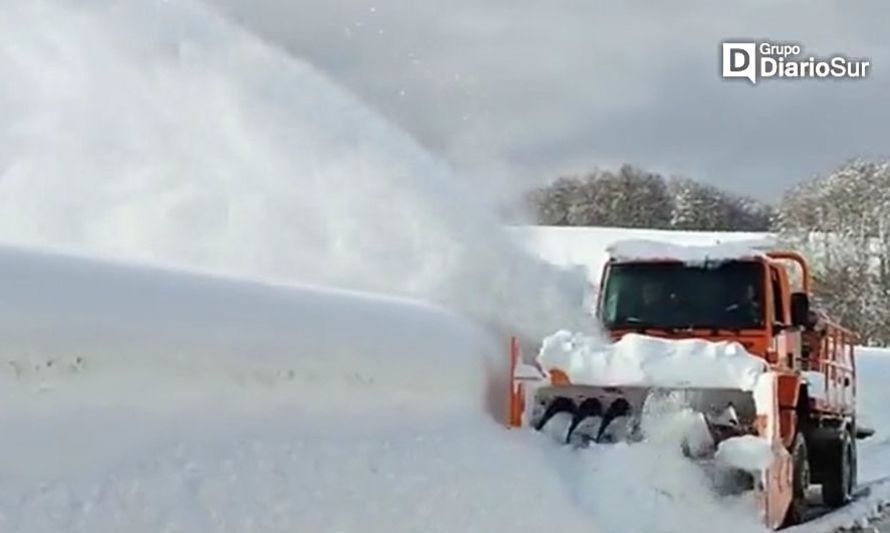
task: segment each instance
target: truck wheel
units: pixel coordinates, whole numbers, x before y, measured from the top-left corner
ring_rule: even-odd
[[[788,510],[782,527],[792,526],[800,523],[804,521],[807,508],[807,490],[810,484],[810,474],[806,442],[802,434],[798,433],[795,437],[791,450],[793,470],[792,485],[792,500]]]
[[[840,431],[836,441],[831,444],[831,464],[827,465],[825,477],[822,486],[822,498],[825,505],[832,508],[840,507],[851,502],[855,485],[855,477],[854,469],[856,468],[855,447],[849,431],[845,429]]]

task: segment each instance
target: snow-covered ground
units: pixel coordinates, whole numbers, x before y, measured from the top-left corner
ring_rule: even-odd
[[[581,532],[594,527],[614,531],[701,531],[728,510],[711,500],[698,470],[656,444],[581,454],[558,448],[537,433],[509,431],[494,421],[489,372],[503,372],[502,348],[482,330],[453,313],[423,303],[315,288],[279,287],[5,248],[0,251],[2,406],[0,417],[5,436],[0,449],[0,527],[4,531],[40,532],[273,531],[539,531],[548,527]],[[630,498],[648,506],[650,514],[633,516],[614,512]],[[739,502],[735,520],[740,531],[757,529]],[[691,515],[681,502],[696,508]]]
[[[666,427],[663,441],[582,451],[555,448],[542,434],[504,429],[495,420],[504,409],[505,343],[491,331],[513,330],[530,336],[597,328],[581,313],[585,276],[546,264],[599,266],[607,243],[619,238],[662,238],[665,233],[585,230],[501,228],[468,179],[463,179],[303,61],[270,47],[197,1],[48,0],[4,5],[0,31],[11,44],[0,51],[0,272],[0,532],[467,532],[712,531],[714,523],[731,533],[760,530],[745,501],[715,502],[698,469],[681,458]],[[879,477],[889,458],[881,389],[890,359],[876,352],[863,357],[863,408],[880,432],[863,450],[863,482]],[[676,243],[747,239],[752,235],[668,235]]]

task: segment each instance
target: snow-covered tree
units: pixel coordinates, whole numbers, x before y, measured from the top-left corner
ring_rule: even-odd
[[[784,196],[776,216],[776,230],[784,241],[806,252],[814,264],[817,281],[817,295],[831,313],[861,334],[865,342],[890,343],[890,233],[890,162],[853,160],[842,166],[826,177],[813,179],[792,188]]]
[[[573,204],[581,193],[581,184],[577,179],[568,177],[561,177],[548,186],[537,189],[531,192],[529,199],[539,224],[547,225],[570,225],[569,219]]]
[[[669,182],[662,176],[631,165],[623,165],[617,171],[597,169],[582,177],[565,177],[535,192],[532,201],[539,223],[551,225],[596,226],[692,230],[765,231],[769,229],[773,213],[770,207],[751,199],[730,194],[715,187],[689,179],[674,179]]]

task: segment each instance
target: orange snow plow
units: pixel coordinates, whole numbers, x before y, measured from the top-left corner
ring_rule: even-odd
[[[545,346],[535,360],[525,358],[519,339],[510,339],[509,427],[528,427],[553,435],[562,443],[578,446],[645,439],[645,428],[640,421],[651,403],[667,397],[700,416],[704,440],[681,442],[685,456],[711,466],[719,449],[728,448],[734,438],[757,438],[768,460],[756,470],[735,468],[729,493],[753,490],[761,502],[763,523],[774,530],[806,520],[806,493],[812,484],[821,485],[823,503],[834,508],[851,501],[856,482],[856,440],[871,433],[856,424],[855,335],[810,307],[812,288],[809,265],[799,253],[788,251],[760,251],[755,249],[683,248],[660,245],[648,248],[637,246],[613,247],[602,275],[596,314],[611,339],[603,349],[611,352],[599,358],[595,350],[573,350],[569,338],[556,339],[567,357],[545,358]],[[625,384],[615,365],[631,358],[636,368],[654,368],[671,379],[663,380],[635,376]],[[676,365],[665,375],[663,361],[641,357],[646,350],[660,351],[683,363],[689,374],[677,376]],[[748,379],[742,387],[727,377],[732,362]],[[712,383],[706,369],[710,364],[722,378]]]

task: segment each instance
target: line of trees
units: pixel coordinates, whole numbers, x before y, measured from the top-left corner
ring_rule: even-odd
[[[560,178],[548,186],[531,191],[527,199],[540,225],[599,226],[711,231],[761,231],[774,233],[782,244],[807,254],[813,268],[817,304],[845,325],[855,330],[865,344],[890,344],[890,161],[850,160],[828,174],[807,180],[788,189],[775,207],[747,197],[731,194],[716,187],[685,178],[668,178],[627,164],[616,171],[596,170],[584,176]]]
[[[595,226],[714,231],[769,231],[775,212],[771,206],[747,197],[732,194],[710,185],[686,178],[669,178],[629,165],[625,165],[616,171],[599,169],[582,176],[559,178],[551,184],[531,191],[528,196],[528,202],[539,224],[563,226]]]

